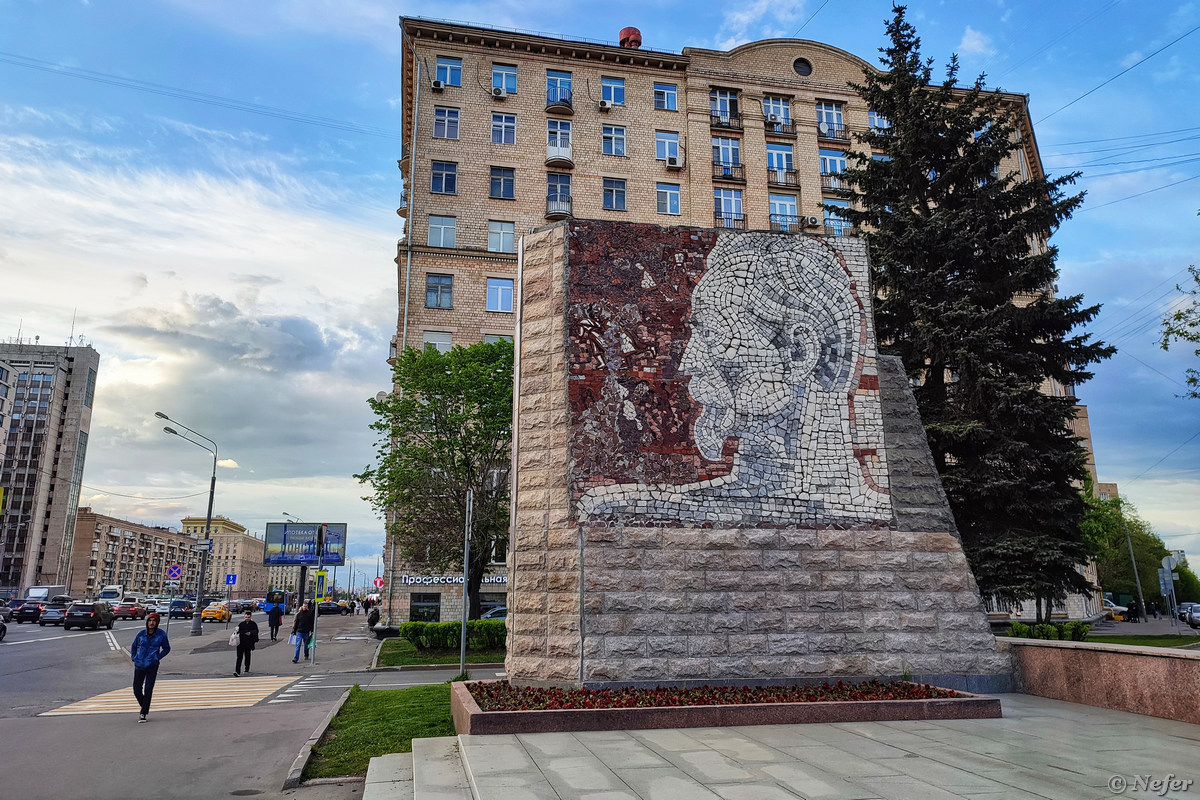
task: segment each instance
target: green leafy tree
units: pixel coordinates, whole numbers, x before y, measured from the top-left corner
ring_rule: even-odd
[[[1104,500],[1088,496],[1084,499],[1089,508],[1084,523],[1085,536],[1094,548],[1100,582],[1105,591],[1137,597],[1137,586],[1130,554],[1130,544],[1137,564],[1137,577],[1141,583],[1146,602],[1159,602],[1164,610],[1169,606],[1169,598],[1162,596],[1157,575],[1163,560],[1170,552],[1163,541],[1146,521],[1139,517],[1133,505],[1119,498]],[[1200,594],[1200,582],[1185,561],[1174,569],[1181,576],[1175,585],[1177,601],[1195,600]]]
[[[479,589],[495,548],[507,544],[512,423],[513,345],[507,341],[454,348],[446,354],[431,347],[420,350],[409,348],[397,357],[393,371],[396,392],[369,402],[376,416],[371,428],[379,435],[374,464],[355,477],[373,491],[365,498],[387,521],[387,529],[403,560],[432,571],[462,570],[468,489],[473,491],[468,578],[471,620],[480,617]]]
[[[1160,344],[1163,350],[1169,350],[1172,341],[1184,341],[1198,345],[1193,354],[1200,360],[1200,267],[1193,265],[1188,268],[1194,286],[1187,288],[1177,283],[1177,290],[1190,299],[1173,312],[1168,314],[1162,321],[1163,334]],[[1200,398],[1200,370],[1189,368],[1185,371],[1187,390],[1183,396],[1195,399]]]
[[[882,351],[899,355],[912,379],[927,436],[980,589],[1003,603],[1037,600],[1039,622],[1048,618],[1053,604],[1090,587],[1076,568],[1087,556],[1080,525],[1085,508],[1077,488],[1085,476],[1085,453],[1071,430],[1076,400],[1065,392],[1043,393],[1043,386],[1072,387],[1092,377],[1085,367],[1115,351],[1072,331],[1095,317],[1098,306],[1084,307],[1081,296],[1054,298],[1049,290],[1057,277],[1055,247],[1044,244],[1052,231],[1080,205],[1083,196],[1063,193],[1078,173],[1052,179],[1025,176],[1006,167],[1021,147],[1018,109],[1002,94],[986,90],[982,76],[969,86],[959,86],[957,58],[952,56],[941,84],[932,84],[932,60],[923,60],[916,32],[898,6],[887,28],[891,44],[882,50],[883,72],[865,70],[862,84],[851,84],[872,109],[891,123],[857,136],[882,157],[851,152],[842,198],[852,201],[850,209],[833,209],[865,232],[872,258],[877,330]]]

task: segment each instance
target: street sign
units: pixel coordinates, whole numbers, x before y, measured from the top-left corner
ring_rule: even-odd
[[[382,588],[384,584],[384,577],[376,577],[373,582],[376,588]]]
[[[225,577],[225,585],[231,586],[236,584],[236,574],[227,574]]]
[[[1177,566],[1175,558],[1169,555],[1163,557],[1161,562],[1163,568],[1169,570],[1173,570]]]
[[[172,564],[167,567],[166,576],[169,580],[179,580],[182,576],[182,567],[178,564]]]

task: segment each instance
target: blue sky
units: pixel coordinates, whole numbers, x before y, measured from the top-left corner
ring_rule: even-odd
[[[885,0],[756,1],[736,6],[675,2],[451,2],[434,6],[361,0],[190,0],[71,2],[0,0],[0,337],[35,336],[54,344],[82,334],[102,354],[82,502],[104,513],[165,525],[204,510],[209,463],[202,452],[162,433],[158,409],[218,441],[222,458],[215,510],[258,531],[286,511],[310,521],[348,522],[351,558],[370,572],[382,545],[382,529],[351,476],[373,457],[366,398],[388,387],[387,348],[396,320],[395,243],[404,234],[399,216],[399,15],[421,15],[615,42],[620,27],[637,26],[649,48],[727,47],[780,35],[824,41],[876,63],[891,5]],[[938,70],[957,51],[965,79],[986,70],[990,85],[1028,94],[1044,164],[1054,174],[1082,168],[1086,205],[1057,233],[1062,290],[1105,306],[1093,330],[1122,349],[1078,393],[1089,407],[1100,480],[1114,481],[1170,546],[1200,557],[1200,402],[1178,399],[1190,352],[1158,349],[1157,323],[1200,252],[1200,76],[1200,3],[1154,3],[1154,14],[1136,1],[912,3],[909,14]]]

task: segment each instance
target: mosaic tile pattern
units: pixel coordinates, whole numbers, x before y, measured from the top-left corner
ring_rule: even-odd
[[[856,286],[866,284],[865,251],[847,257],[821,239],[784,234],[699,231],[634,225],[611,229],[588,222],[588,229],[573,229],[568,307],[571,360],[572,453],[577,517],[582,521],[621,519],[631,524],[780,525],[886,525],[891,518],[868,306]]]

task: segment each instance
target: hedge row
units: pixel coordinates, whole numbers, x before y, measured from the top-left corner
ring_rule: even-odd
[[[420,651],[456,649],[460,647],[461,621],[451,621],[438,623],[416,622],[403,623],[398,627],[399,636],[410,642]],[[489,620],[469,620],[467,624],[468,650],[497,650],[505,647],[506,629],[505,620],[487,619]]]
[[[1013,621],[1008,635],[1019,638],[1031,638],[1049,640],[1060,640],[1083,641],[1090,630],[1090,625],[1081,621],[1072,621],[1064,623],[1042,624],[1031,625]]]

